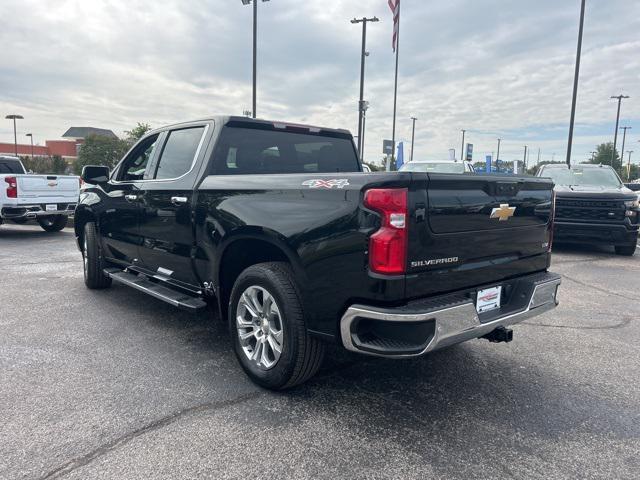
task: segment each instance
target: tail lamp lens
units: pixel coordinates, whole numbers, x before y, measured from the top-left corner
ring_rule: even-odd
[[[408,193],[406,189],[371,189],[365,192],[364,202],[365,206],[381,215],[381,226],[369,239],[369,262],[370,270],[376,273],[393,275],[406,273],[407,249],[407,199]]]
[[[4,181],[8,184],[6,188],[6,192],[7,198],[17,198],[17,178],[12,176],[4,177]]]

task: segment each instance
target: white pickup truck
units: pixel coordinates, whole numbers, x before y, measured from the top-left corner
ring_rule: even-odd
[[[0,156],[0,224],[9,220],[15,223],[22,224],[34,218],[45,231],[54,232],[62,230],[66,225],[68,217],[74,213],[79,197],[80,184],[79,177],[75,176],[44,175],[28,174],[19,158],[15,157]]]

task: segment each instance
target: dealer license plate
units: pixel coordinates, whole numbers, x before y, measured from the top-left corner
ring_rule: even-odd
[[[46,204],[46,211],[57,211],[58,209],[58,208],[57,204]]]
[[[481,313],[495,309],[500,307],[501,299],[501,286],[498,286],[478,291],[477,295],[476,308],[478,313]]]

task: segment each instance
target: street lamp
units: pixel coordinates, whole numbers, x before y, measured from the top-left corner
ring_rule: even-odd
[[[411,117],[412,123],[412,136],[411,149],[410,162],[413,161],[415,134],[415,126],[417,119],[416,117]]]
[[[376,16],[370,18],[364,17],[360,19],[355,18],[351,20],[352,24],[362,23],[362,36],[361,59],[360,91],[358,109],[359,114],[358,127],[358,151],[361,161],[363,158],[362,154],[364,138],[364,118],[366,109],[364,99],[364,87],[365,65],[365,57],[369,55],[366,49],[366,33],[367,23],[372,22],[380,22]]]
[[[14,138],[14,145],[15,155],[17,158],[18,154],[17,142],[16,125],[16,120],[19,119],[24,119],[24,117],[16,114],[6,115],[5,119],[13,120]]]
[[[497,152],[496,159],[496,169],[498,169],[498,165],[500,153],[501,138],[498,138]]]
[[[28,133],[24,136],[30,137],[31,147],[31,158],[33,161],[34,155],[34,150],[33,139],[33,135],[32,133]]]
[[[628,182],[630,181],[630,177],[631,159],[631,154],[635,151],[631,150],[629,151],[628,152],[629,156],[628,157],[627,174],[627,178]]]
[[[256,108],[257,98],[256,90],[257,88],[257,4],[258,4],[257,0],[253,0],[253,98],[252,101],[253,109],[252,114],[253,118],[256,118],[256,114],[257,106]],[[243,5],[249,5],[252,1],[252,0],[241,0]],[[270,0],[261,0],[265,2]]]
[[[619,126],[619,119],[620,115],[621,103],[622,99],[627,99],[631,97],[620,94],[622,95],[612,96],[609,98],[618,100],[616,123],[614,134],[614,142],[611,161],[611,166],[615,168],[614,165],[616,151],[617,141],[617,137]],[[623,154],[624,156],[624,151]]]
[[[524,147],[524,156],[523,160],[525,173],[526,173],[527,167],[527,153],[528,147],[526,144]]]
[[[465,136],[466,130],[464,129],[461,130],[462,134],[462,138],[461,155],[461,160],[464,160],[464,146]]]

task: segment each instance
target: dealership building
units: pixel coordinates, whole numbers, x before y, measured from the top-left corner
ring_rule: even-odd
[[[19,156],[31,157],[32,155],[36,157],[47,157],[60,156],[69,164],[76,160],[78,155],[79,150],[86,137],[92,135],[105,136],[114,138],[118,138],[112,130],[90,127],[71,127],[62,135],[61,140],[46,140],[44,146],[40,145],[33,145],[33,152],[31,144],[18,143],[17,148],[17,152]],[[0,142],[0,155],[15,155],[15,147],[14,143],[6,143]]]

